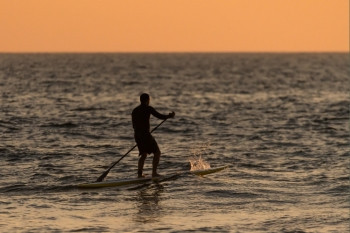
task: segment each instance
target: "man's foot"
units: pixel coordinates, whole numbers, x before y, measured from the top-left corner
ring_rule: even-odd
[[[138,178],[145,178],[147,176],[143,174],[138,174]]]
[[[153,178],[161,177],[161,175],[157,173],[153,173],[152,175],[152,179]]]

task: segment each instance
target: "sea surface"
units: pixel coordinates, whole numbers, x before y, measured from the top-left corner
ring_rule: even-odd
[[[136,54],[108,54],[0,54],[0,232],[290,232],[349,232],[349,189],[349,154],[349,55],[345,53],[286,53],[256,54],[252,53]],[[189,160],[208,164],[213,168],[229,164],[227,170],[205,176],[184,175],[175,179],[141,185],[95,189],[77,189],[77,184],[95,181],[109,166],[134,146],[131,112],[139,103],[139,95],[144,92],[150,93],[152,106],[164,115],[175,110],[176,118],[167,120],[153,133],[162,152],[158,173],[165,174],[189,170]],[[106,180],[136,177],[138,153],[136,148],[110,171]],[[151,175],[152,155],[146,159],[145,173]],[[162,121],[151,116],[151,129]]]

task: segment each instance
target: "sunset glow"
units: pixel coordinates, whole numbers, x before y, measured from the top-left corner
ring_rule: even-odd
[[[103,0],[99,1],[93,0],[0,0],[0,28],[1,32],[0,47],[0,52],[215,52],[297,52],[301,51],[310,52],[336,51],[345,52],[349,51],[349,0],[235,0]]]

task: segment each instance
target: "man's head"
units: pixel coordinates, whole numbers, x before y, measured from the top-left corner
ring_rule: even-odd
[[[144,104],[149,105],[150,100],[150,96],[146,93],[142,93],[144,94],[141,94],[140,99],[141,104]]]

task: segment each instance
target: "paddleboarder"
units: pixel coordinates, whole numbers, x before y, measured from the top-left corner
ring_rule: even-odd
[[[143,177],[143,169],[145,160],[148,154],[154,153],[153,162],[152,177],[158,177],[157,169],[159,162],[161,154],[160,150],[156,141],[151,134],[150,129],[150,115],[163,120],[170,118],[174,118],[175,114],[174,112],[169,113],[168,115],[164,115],[156,111],[150,104],[150,96],[146,93],[140,94],[140,100],[141,104],[132,111],[132,122],[134,130],[134,136],[139,152],[140,157],[138,163],[138,177]]]

